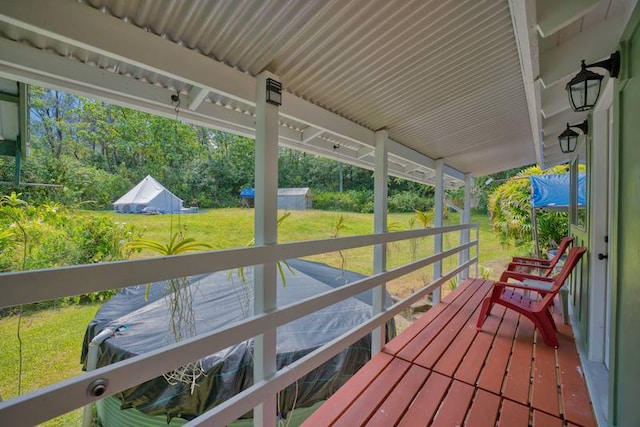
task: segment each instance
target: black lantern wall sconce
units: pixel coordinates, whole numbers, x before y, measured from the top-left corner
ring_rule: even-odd
[[[575,112],[591,110],[597,102],[600,93],[602,80],[604,76],[596,73],[589,70],[589,68],[603,68],[609,71],[611,78],[618,78],[620,67],[620,53],[617,51],[610,55],[608,59],[587,65],[583,59],[580,72],[572,78],[566,86],[571,106]]]
[[[266,80],[266,102],[279,107],[282,103],[282,84],[274,79],[268,78]]]
[[[558,138],[558,139],[562,153],[571,153],[575,151],[577,145],[578,139],[580,134],[570,128],[576,128],[581,129],[584,135],[588,135],[588,122],[586,119],[583,123],[572,125],[567,124],[566,130],[561,133]]]

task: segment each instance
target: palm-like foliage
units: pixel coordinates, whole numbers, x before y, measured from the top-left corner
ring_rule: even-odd
[[[286,278],[284,270],[283,265],[293,274],[295,274],[292,268],[291,268],[286,260],[281,261],[277,261],[277,267],[283,284],[286,288]],[[243,267],[241,266],[236,269],[238,276],[243,284],[247,284],[248,281]],[[291,212],[286,212],[280,216],[277,221],[276,227],[279,227],[285,219],[286,220],[291,214]],[[255,245],[255,237],[245,246],[250,247]],[[228,280],[232,280],[233,274],[233,270],[230,270],[227,275]]]
[[[192,336],[196,335],[195,314],[192,307],[193,295],[189,286],[190,282],[188,277],[169,279],[168,284],[167,296],[169,301],[170,324],[172,332],[176,340],[179,341],[183,339],[185,335]],[[168,243],[159,242],[155,240],[139,238],[132,241],[127,245],[132,249],[146,249],[161,255],[166,256],[177,255],[192,251],[211,249],[211,245],[195,241],[193,238],[185,238],[182,231],[176,231],[171,236]],[[151,283],[146,285],[145,298],[148,298]]]
[[[129,244],[129,247],[133,249],[146,249],[154,252],[160,255],[167,256],[183,254],[187,252],[200,250],[211,249],[211,245],[204,243],[198,242],[193,238],[185,238],[181,232],[177,231],[171,237],[168,243],[164,243],[151,239],[144,239],[142,238],[136,239]]]
[[[193,291],[190,286],[189,277],[173,278],[168,281],[167,295],[169,306],[169,321],[172,334],[177,342],[196,335],[196,320],[193,308]],[[145,249],[164,256],[178,255],[193,251],[209,249],[213,247],[206,243],[198,242],[192,238],[185,238],[184,233],[180,230],[172,233],[168,243],[164,243],[151,239],[137,238],[127,245],[132,249]],[[200,359],[163,375],[170,384],[181,382],[190,385],[191,393],[193,393],[196,381],[200,376],[205,375]],[[147,284],[145,298],[147,300],[151,284]]]
[[[531,186],[529,180],[524,178],[537,175],[566,173],[566,166],[560,165],[543,171],[539,166],[533,166],[522,171],[512,178],[496,188],[489,198],[489,208],[494,229],[504,241],[512,239],[518,245],[531,244],[533,238],[531,216]],[[549,248],[568,234],[568,217],[567,212],[559,211],[541,211],[537,214],[538,236],[541,248]]]
[[[428,227],[433,223],[434,217],[435,215],[433,211],[425,211],[415,210],[415,217],[419,222],[422,226],[423,228],[427,228]]]

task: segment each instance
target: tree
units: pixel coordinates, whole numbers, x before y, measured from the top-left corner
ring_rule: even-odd
[[[80,102],[79,98],[66,93],[55,90],[47,90],[33,85],[30,90],[31,138],[31,143],[36,149],[41,148],[58,159],[64,153],[69,154],[73,153],[73,144],[75,125],[79,120],[78,114]]]

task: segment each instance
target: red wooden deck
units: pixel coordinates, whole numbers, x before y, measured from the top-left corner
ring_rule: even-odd
[[[319,408],[303,425],[308,426],[448,426],[551,427],[596,426],[595,420],[570,326],[563,324],[559,316],[555,316],[559,331],[559,349],[554,349],[545,345],[535,331],[531,322],[512,311],[496,305],[480,333],[474,328],[481,302],[491,288],[491,282],[478,279],[465,281],[440,304],[430,310],[391,342],[347,383]]]

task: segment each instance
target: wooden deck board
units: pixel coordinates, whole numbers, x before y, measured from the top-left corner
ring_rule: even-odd
[[[389,397],[381,404],[373,415],[367,422],[367,426],[376,427],[376,426],[385,427],[395,425],[401,418],[406,409],[413,400],[407,397],[415,396],[419,391],[429,375],[429,371],[417,365],[412,365],[406,374],[389,395]]]
[[[423,387],[415,397],[410,406],[398,425],[400,427],[417,427],[428,426],[431,422],[447,391],[451,382],[450,378],[435,372],[432,372]]]
[[[491,282],[485,282],[479,287],[477,292],[470,298],[467,304],[459,310],[442,331],[437,335],[423,352],[417,356],[413,362],[430,369],[432,368],[440,361],[442,361],[435,370],[445,375],[452,376],[460,361],[477,332],[473,321],[469,320],[477,318],[482,300],[486,297],[487,292],[491,289]],[[457,353],[456,357],[451,357],[444,359],[441,357],[450,349]]]
[[[527,319],[520,318],[514,340],[513,351],[504,384],[503,393],[506,397],[519,403],[525,404],[529,404],[529,399],[531,372],[534,348],[533,344],[534,336],[534,325]],[[509,314],[513,311],[509,309]]]
[[[514,402],[503,398],[500,416],[498,423],[498,427],[527,426],[529,423],[529,407]]]
[[[346,411],[339,416],[332,425],[337,426],[352,427],[359,424],[368,412],[369,417],[374,414],[376,410],[384,401],[411,366],[410,363],[395,357],[367,387],[360,391],[360,395],[353,401]]]
[[[513,338],[517,328],[518,314],[511,310],[507,310],[504,315],[502,322],[494,339],[494,341],[486,360],[486,364],[479,376],[477,385],[482,388],[495,394],[501,394],[502,386],[509,361],[513,345]],[[483,330],[483,333],[488,333]]]
[[[590,402],[587,395],[583,391],[586,387],[586,383],[582,373],[582,369],[578,353],[573,343],[573,335],[569,326],[561,323],[558,327],[559,331],[558,338],[560,348],[566,348],[566,351],[562,351],[558,352],[558,366],[560,381],[561,393],[560,393],[563,409],[565,419],[573,423],[587,427],[595,427],[596,425],[592,411],[584,409],[590,406]]]
[[[322,410],[315,411],[306,421],[304,425],[328,426],[346,410],[351,404],[355,396],[360,394],[360,392],[376,379],[379,375],[394,358],[384,353],[379,353],[373,358],[361,369],[329,399],[321,406]]]
[[[488,333],[477,333],[474,340],[469,349],[465,353],[461,362],[454,374],[455,379],[475,385],[482,368],[485,365],[487,357],[493,343],[495,335],[501,323],[505,308],[503,307],[497,307],[493,310],[499,315],[488,317],[482,329]],[[445,359],[449,356],[445,355]],[[444,368],[439,369],[444,371]]]
[[[438,313],[436,317],[424,328],[408,343],[398,351],[393,354],[408,361],[414,361],[424,350],[431,342],[447,325],[463,307],[465,307],[468,301],[476,295],[477,291],[477,287],[470,287],[471,292],[466,292],[459,297],[450,302],[446,303],[445,309]],[[388,344],[383,351],[388,352]],[[427,314],[428,319],[433,316]]]
[[[533,407],[555,416],[560,417],[560,411],[558,401],[558,392],[557,375],[555,355],[555,350],[545,345],[536,345],[535,352],[534,365],[532,375],[533,379],[532,383],[531,398],[531,402]],[[537,340],[542,340],[538,334]]]
[[[460,303],[464,304],[473,293],[474,291],[473,287],[467,286],[468,287],[459,286],[444,298],[441,303],[432,308],[428,311],[429,315],[424,315],[417,319],[401,334],[397,336],[384,346],[384,352],[394,355],[404,348],[408,344],[414,340],[418,334],[430,324],[441,313],[459,298],[458,304]]]
[[[462,425],[471,402],[474,392],[474,387],[458,381],[454,381],[447,393],[447,398],[443,401],[434,418],[432,427],[449,427],[458,425]]]
[[[532,427],[563,427],[564,424],[562,420],[553,416],[548,414],[541,411],[533,410],[533,420]]]
[[[495,427],[501,402],[500,397],[481,389],[477,389],[473,403],[467,415],[467,425],[472,425],[478,427]]]
[[[558,350],[546,346],[536,334],[532,323],[515,312],[496,305],[480,332],[475,330],[478,306],[492,285],[482,280],[464,281],[445,301],[429,311],[411,327],[388,345],[310,417],[302,426],[383,426],[422,427],[459,425],[511,427],[576,426],[592,427],[596,425],[570,327],[563,324],[558,314],[554,313],[559,332],[558,337],[560,344]]]

